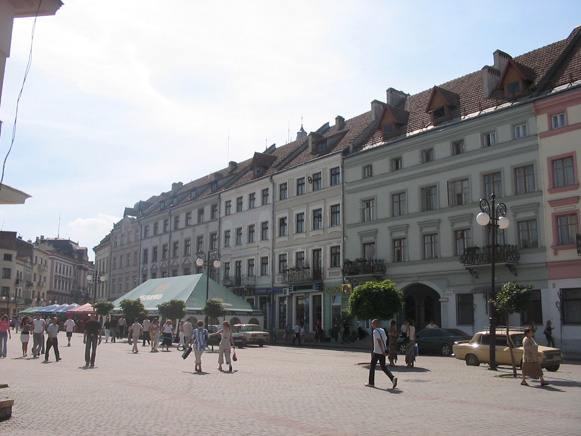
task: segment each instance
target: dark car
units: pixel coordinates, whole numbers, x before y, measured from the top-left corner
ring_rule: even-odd
[[[427,328],[416,333],[416,341],[420,353],[433,353],[445,356],[451,356],[454,342],[469,341],[473,336],[457,329],[439,328]],[[405,349],[406,345],[403,341],[403,338],[398,338],[398,349],[401,354],[405,354]]]

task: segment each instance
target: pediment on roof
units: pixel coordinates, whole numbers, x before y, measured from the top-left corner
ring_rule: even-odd
[[[512,59],[510,59],[506,64],[499,81],[497,89],[499,90],[503,90],[505,98],[509,99],[520,96],[529,92],[529,86],[534,82],[536,75],[534,70]]]
[[[407,130],[407,125],[410,115],[408,111],[388,105],[384,105],[383,113],[379,121],[378,128],[382,133],[384,139],[386,139],[401,135]]]
[[[262,177],[266,172],[272,165],[276,161],[277,157],[273,155],[262,153],[255,152],[252,160],[251,167],[253,174],[253,178]]]
[[[437,124],[444,121],[452,119],[457,116],[459,116],[460,100],[460,95],[454,92],[438,86],[434,86],[430,94],[425,111],[431,115],[432,123]]]

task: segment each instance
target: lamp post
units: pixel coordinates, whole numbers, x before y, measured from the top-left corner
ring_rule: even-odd
[[[497,233],[498,229],[505,229],[509,227],[510,222],[505,216],[507,212],[507,206],[502,202],[495,204],[495,194],[492,192],[490,203],[485,199],[480,199],[480,207],[481,211],[476,218],[477,223],[482,226],[489,226],[491,235],[491,253],[490,257],[491,261],[491,296],[489,300],[489,322],[490,328],[489,361],[489,370],[496,370],[495,345],[496,347],[496,311],[493,302],[495,299],[495,261],[497,245]]]
[[[216,269],[220,268],[221,264],[220,259],[220,255],[219,251],[215,250],[211,250],[207,253],[203,251],[196,252],[197,258],[195,262],[198,267],[202,267],[205,266],[206,270],[206,296],[205,301],[207,302],[209,298],[209,292],[210,266],[212,266]],[[206,314],[205,324],[207,329],[208,323],[208,318]]]
[[[105,281],[105,276],[104,272],[96,271],[92,274],[88,273],[87,278],[88,281],[93,283],[94,288],[93,293],[94,295],[93,304],[96,302],[97,286],[100,282],[101,283]]]
[[[2,295],[2,299],[6,301],[6,314],[8,315],[9,319],[11,318],[10,311],[10,302],[12,298],[8,290],[4,295]]]

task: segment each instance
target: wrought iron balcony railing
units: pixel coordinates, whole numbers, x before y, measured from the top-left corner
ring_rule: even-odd
[[[459,258],[460,262],[465,265],[480,265],[491,264],[492,245],[481,247],[467,247],[464,252]],[[497,245],[495,251],[495,263],[499,263],[514,264],[518,262],[520,258],[520,254],[517,245]]]
[[[345,276],[366,275],[370,275],[383,274],[386,272],[386,265],[383,259],[362,259],[353,261],[346,260],[343,265],[342,274]]]
[[[286,270],[286,281],[289,283],[298,283],[314,281],[319,281],[323,279],[323,268],[319,267],[313,268],[307,267],[302,268],[290,268]]]

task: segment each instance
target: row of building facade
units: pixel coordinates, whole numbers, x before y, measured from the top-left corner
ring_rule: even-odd
[[[148,279],[205,272],[265,313],[265,328],[280,329],[301,320],[309,332],[318,320],[329,333],[347,306],[350,289],[365,281],[391,279],[405,294],[405,307],[397,317],[414,319],[420,328],[431,321],[471,333],[488,325],[487,301],[491,293],[491,228],[476,224],[480,198],[506,203],[510,227],[499,231],[496,247],[496,288],[509,280],[535,287],[528,313],[512,316],[511,324],[553,321],[558,344],[567,350],[581,351],[581,248],[579,219],[581,127],[581,28],[577,28],[565,39],[514,58],[497,49],[491,66],[413,95],[389,87],[385,102],[373,101],[368,112],[347,120],[340,116],[308,134],[301,128],[295,141],[280,147],[273,145],[244,162],[231,162],[228,167],[188,183],[173,183],[171,189],[125,209],[124,216],[95,249],[96,298],[114,300]],[[209,262],[218,256],[222,264],[217,269]],[[200,268],[195,262],[200,256],[205,262]],[[79,285],[87,290],[88,282],[80,280]]]

